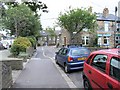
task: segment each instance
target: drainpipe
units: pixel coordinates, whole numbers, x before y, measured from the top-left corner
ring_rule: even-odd
[[[117,29],[116,25],[117,17],[116,19],[117,15],[117,7],[115,7],[115,24],[114,37],[114,48],[116,44],[115,39],[116,29]]]

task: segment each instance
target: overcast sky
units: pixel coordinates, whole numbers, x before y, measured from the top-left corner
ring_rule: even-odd
[[[49,13],[42,13],[41,20],[41,21],[42,26],[44,29],[49,26],[50,27],[52,28],[55,24],[56,18],[58,18],[58,16],[60,12],[64,12],[65,10],[69,10],[69,6],[71,6],[73,8],[79,8],[83,7],[84,8],[89,8],[87,7],[92,6],[93,8],[93,12],[102,13],[104,8],[107,7],[109,9],[109,13],[112,14],[116,13],[114,12],[115,10],[115,6],[119,7],[118,6],[118,3],[120,0],[39,0],[41,1],[47,5],[48,7],[48,9]]]

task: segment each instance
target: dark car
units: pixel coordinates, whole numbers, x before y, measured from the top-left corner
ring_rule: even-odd
[[[56,51],[55,60],[57,64],[59,64],[64,67],[64,70],[66,73],[72,70],[79,69],[83,69],[83,65],[85,60],[88,56],[90,54],[90,50],[86,49],[88,48],[77,46],[68,46],[70,47],[65,47],[61,48],[57,53]]]
[[[0,42],[0,50],[3,50],[4,48],[3,44]]]
[[[107,50],[100,50],[92,52],[86,60],[84,64],[83,75],[83,82],[85,90],[120,90],[120,56],[119,52],[120,53],[119,49],[109,49]]]

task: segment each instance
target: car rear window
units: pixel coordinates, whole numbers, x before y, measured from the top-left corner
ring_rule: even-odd
[[[74,49],[72,50],[71,51],[71,55],[73,56],[77,56],[85,54],[89,54],[89,50],[85,49]]]

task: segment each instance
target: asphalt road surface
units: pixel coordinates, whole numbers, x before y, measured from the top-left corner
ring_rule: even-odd
[[[65,74],[63,70],[62,70],[63,68],[55,64],[54,58],[56,50],[57,51],[59,50],[57,49],[53,46],[44,46],[42,47],[38,47],[36,52],[34,56],[29,61],[26,65],[26,67],[21,73],[18,78],[15,82],[13,86],[13,88],[83,88],[82,79],[82,70],[80,70],[74,71],[69,74]]]

